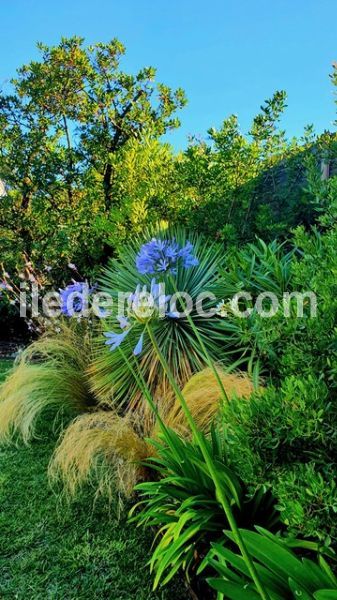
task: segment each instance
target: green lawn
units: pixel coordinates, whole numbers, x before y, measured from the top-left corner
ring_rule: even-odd
[[[11,367],[12,363],[12,362],[8,360],[4,360],[0,359],[0,382],[2,381],[4,377],[7,370]]]
[[[68,508],[60,503],[48,486],[46,475],[47,464],[55,443],[52,433],[47,428],[40,438],[29,447],[0,449],[0,597],[12,600],[75,600],[79,599],[144,600],[182,600],[188,597],[183,584],[178,580],[171,586],[157,593],[151,592],[151,578],[146,563],[150,555],[151,539],[142,531],[127,523],[125,515],[118,521],[113,510],[109,511],[106,504],[99,500],[93,509],[92,496],[89,492]],[[9,364],[0,362],[0,377]]]

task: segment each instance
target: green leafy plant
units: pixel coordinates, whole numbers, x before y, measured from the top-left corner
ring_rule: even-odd
[[[306,600],[325,600],[337,598],[337,579],[321,552],[319,555],[318,562],[303,556],[304,551],[316,552],[320,549],[323,554],[325,549],[321,549],[315,544],[298,540],[285,540],[260,527],[256,527],[257,531],[243,530],[241,532],[270,600],[281,600],[302,598]],[[231,532],[225,531],[225,540],[221,543],[215,543],[199,569],[199,574],[207,567],[214,568],[218,576],[208,578],[208,582],[218,593],[218,599],[237,600],[258,600],[260,596],[252,580],[242,559],[233,548],[228,547],[228,542],[234,540]],[[293,549],[298,550],[302,555],[297,555]]]
[[[292,261],[295,249],[287,250],[284,242],[278,242],[275,240],[266,244],[262,239],[257,238],[256,242],[247,244],[242,248],[233,250],[227,255],[226,266],[225,270],[220,271],[226,286],[226,296],[230,296],[242,290],[251,294],[254,299],[261,293],[266,291],[274,293],[279,297],[285,292],[292,289]]]
[[[194,572],[203,555],[207,552],[211,542],[222,538],[222,531],[229,524],[216,492],[215,483],[198,444],[194,441],[188,441],[170,430],[159,441],[151,441],[154,447],[155,457],[146,461],[145,465],[157,474],[158,480],[138,484],[135,489],[140,494],[140,500],[131,510],[132,520],[139,524],[158,529],[155,549],[149,562],[151,570],[154,574],[154,589],[160,584],[165,585],[179,569],[183,569],[189,578]],[[234,517],[239,526],[262,524],[272,530],[279,524],[278,515],[271,494],[261,488],[251,498],[244,484],[228,466],[226,454],[226,443],[221,429],[213,428],[209,439],[205,440],[208,451],[222,479],[225,491],[231,504]]]
[[[212,456],[207,445],[206,439],[195,423],[184,396],[181,392],[176,382],[168,364],[161,351],[151,327],[150,322],[147,322],[146,326],[152,344],[171,385],[181,405],[181,408],[184,413],[194,439],[200,450],[203,458],[213,481],[218,499],[223,509],[237,545],[244,561],[258,591],[262,600],[268,600],[268,596],[253,563],[240,532],[234,515],[232,509],[233,499],[235,503],[234,488],[230,489],[230,493],[228,497],[227,481],[224,481],[221,470]],[[166,438],[171,434],[160,418],[155,404],[149,390],[142,376],[140,382],[144,391],[147,401],[156,415],[164,437]],[[221,390],[223,386],[219,386]]]

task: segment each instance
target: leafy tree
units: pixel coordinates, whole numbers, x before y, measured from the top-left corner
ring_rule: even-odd
[[[188,223],[207,233],[231,243],[246,241],[257,234],[266,239],[272,239],[277,235],[287,235],[290,228],[304,221],[311,222],[313,217],[310,210],[306,212],[303,203],[306,164],[304,158],[315,141],[311,128],[307,129],[302,139],[287,140],[285,132],[280,127],[280,119],[286,107],[286,93],[278,90],[262,107],[259,114],[254,118],[249,134],[245,135],[241,132],[237,116],[232,114],[223,123],[220,129],[209,129],[209,142],[192,140],[189,147],[177,163],[177,175],[181,183],[181,216]]]
[[[118,211],[125,212],[123,189],[124,183],[117,180],[120,172],[123,182],[126,174],[121,166],[123,159],[129,162],[127,148],[139,157],[143,149],[148,156],[148,148],[157,138],[180,123],[173,113],[185,105],[185,96],[181,89],[173,91],[167,86],[155,82],[155,70],[151,67],[142,69],[135,75],[129,75],[120,70],[120,61],[126,49],[118,40],[85,47],[82,37],[62,38],[58,46],[49,47],[38,43],[41,59],[28,64],[19,69],[10,94],[0,93],[0,178],[5,181],[9,189],[8,197],[1,209],[1,228],[12,230],[26,251],[40,261],[44,258],[62,262],[62,257],[72,258],[84,243],[89,264],[82,265],[87,268],[107,254],[104,235],[100,240],[96,235],[103,232],[96,222],[111,222],[110,229]]]

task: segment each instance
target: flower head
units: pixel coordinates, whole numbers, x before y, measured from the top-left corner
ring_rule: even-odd
[[[129,332],[126,330],[121,333],[109,332],[104,333],[105,337],[107,338],[106,345],[110,346],[110,350],[114,350],[119,347],[126,337]]]
[[[135,293],[130,296],[129,301],[129,313],[139,321],[144,322],[148,321],[154,315],[156,308],[155,303],[155,299],[152,294],[147,292],[146,285],[141,289],[138,285]]]
[[[151,319],[164,317],[168,314],[166,310],[170,296],[165,296],[162,286],[153,279],[149,291],[146,285],[142,286],[138,285],[134,293],[131,294],[128,299],[127,317],[123,315],[118,315],[117,320],[122,333],[109,332],[104,334],[107,339],[106,345],[110,346],[110,350],[112,351],[119,347],[125,339],[133,327],[137,324],[142,324],[144,327]],[[132,353],[136,356],[142,352],[144,339],[144,328]]]
[[[164,240],[153,238],[150,242],[143,244],[136,258],[136,266],[139,273],[144,274],[153,274],[157,272],[165,272],[176,273],[179,262],[182,262],[184,268],[189,268],[199,264],[197,259],[193,254],[193,245],[188,241],[184,247],[180,247],[178,243],[174,240]]]
[[[179,253],[180,257],[182,260],[184,268],[188,269],[189,268],[196,266],[198,266],[199,262],[197,258],[193,255],[193,245],[188,241],[185,246],[181,249]]]
[[[65,316],[72,317],[80,314],[87,308],[88,302],[88,298],[90,291],[87,283],[83,282],[75,282],[69,285],[64,289],[60,289],[61,303],[61,311]]]
[[[134,293],[130,295],[128,302],[128,313],[130,317],[140,322],[144,323],[155,317],[164,317],[166,313],[166,305],[170,298],[170,296],[166,296],[163,292],[162,284],[157,284],[155,278],[151,282],[150,292],[145,284],[142,288],[139,284]]]

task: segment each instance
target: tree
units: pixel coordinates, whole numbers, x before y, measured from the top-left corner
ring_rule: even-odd
[[[163,134],[180,124],[174,113],[186,103],[184,92],[180,89],[173,91],[167,86],[155,81],[156,70],[151,67],[144,68],[134,75],[124,74],[119,65],[126,48],[117,40],[85,47],[83,38],[73,37],[68,39],[62,38],[58,46],[38,45],[42,57],[20,68],[11,83],[11,93],[0,92],[0,179],[5,180],[8,190],[6,202],[1,202],[0,215],[0,227],[14,229],[16,239],[26,252],[39,262],[50,259],[62,268],[63,261],[74,257],[81,246],[84,271],[111,253],[105,234],[109,237],[114,219],[128,213],[124,206],[125,196],[120,192],[119,173],[124,174],[120,163],[127,158],[129,149],[140,154]]]
[[[225,119],[220,129],[213,128],[208,131],[209,141],[200,141],[192,139],[188,148],[177,163],[177,177],[180,183],[179,192],[182,199],[181,217],[189,224],[208,234],[230,243],[245,242],[257,234],[267,239],[288,234],[290,228],[301,222],[305,212],[301,202],[303,192],[305,165],[302,154],[314,143],[314,137],[310,137],[308,128],[304,139],[287,140],[285,132],[280,128],[280,119],[285,109],[286,95],[284,91],[278,91],[262,105],[259,113],[254,119],[249,133],[246,135],[241,132],[237,116],[232,115]]]

